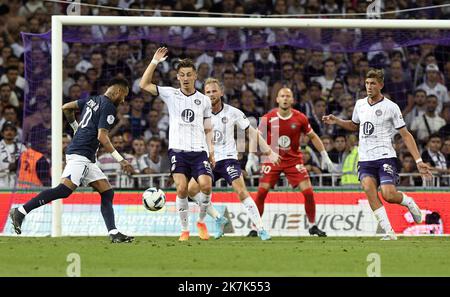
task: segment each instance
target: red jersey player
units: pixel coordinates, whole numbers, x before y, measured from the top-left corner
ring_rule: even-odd
[[[292,91],[288,88],[283,88],[279,90],[276,100],[278,104],[278,108],[274,109],[262,117],[259,128],[262,134],[274,151],[278,152],[281,157],[281,162],[277,165],[270,163],[263,163],[261,170],[262,176],[259,181],[259,186],[256,201],[261,217],[264,211],[264,202],[269,190],[278,182],[280,175],[283,171],[293,189],[299,187],[305,199],[305,209],[310,225],[309,231],[310,235],[326,236],[326,233],[318,228],[315,224],[315,205],[314,196],[310,179],[307,171],[303,164],[303,158],[300,148],[300,138],[302,134],[307,135],[316,149],[321,153],[322,164],[322,168],[327,168],[329,172],[333,172],[333,164],[328,155],[321,140],[318,136],[312,129],[306,116],[302,113],[292,108],[294,100]],[[251,170],[257,166],[257,157],[253,154],[249,154],[249,160],[246,167],[247,172],[251,175]],[[255,236],[256,232],[253,229],[248,236]]]

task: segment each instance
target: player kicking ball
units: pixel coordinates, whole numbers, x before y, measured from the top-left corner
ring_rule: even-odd
[[[310,235],[317,235],[320,237],[325,237],[326,233],[318,228],[315,222],[315,217],[316,213],[314,195],[311,182],[307,170],[303,164],[303,158],[300,148],[300,139],[302,134],[307,135],[316,149],[320,152],[322,159],[322,168],[327,168],[329,172],[333,172],[334,168],[333,164],[329,157],[321,140],[318,136],[312,129],[306,116],[302,113],[292,108],[294,100],[292,91],[288,88],[281,88],[278,93],[276,100],[279,106],[263,116],[260,122],[259,129],[268,144],[280,154],[281,158],[280,164],[272,164],[268,162],[263,162],[261,169],[262,176],[259,181],[259,184],[256,201],[261,217],[264,212],[264,206],[265,200],[269,191],[278,181],[281,173],[283,172],[291,185],[294,189],[298,187],[305,198],[305,210],[310,226],[309,231]],[[246,171],[250,174],[258,169],[258,160],[257,156],[253,154],[249,154],[248,161],[246,165]],[[248,236],[252,237],[257,235],[257,231],[251,230]]]
[[[409,151],[416,161],[417,167],[423,178],[428,179],[432,177],[430,167],[422,161],[414,139],[406,127],[399,106],[382,95],[381,90],[384,85],[384,74],[382,70],[372,69],[366,73],[365,85],[368,97],[357,100],[351,120],[343,120],[331,115],[323,116],[323,121],[327,124],[335,124],[347,130],[354,132],[359,131],[359,146],[358,151],[359,155],[358,174],[361,185],[368,199],[371,208],[385,234],[381,240],[396,240],[397,238],[392,228],[384,207],[378,196],[378,187],[380,187],[383,199],[388,202],[402,205],[408,208],[415,222],[422,223],[421,211],[412,198],[396,189],[398,181],[397,155],[392,145],[393,136],[398,132],[402,137]]]
[[[179,241],[189,241],[189,225],[188,214],[189,210],[188,197],[188,183],[191,178],[197,179],[199,186],[202,201],[210,201],[212,185],[212,174],[211,165],[214,166],[214,149],[212,143],[211,108],[210,98],[195,90],[195,83],[197,75],[194,63],[189,59],[180,60],[176,68],[177,72],[177,78],[180,83],[180,88],[166,87],[157,86],[151,82],[155,70],[158,64],[167,58],[168,49],[163,47],[157,49],[140,82],[140,88],[162,99],[168,107],[170,124],[169,133],[169,156],[171,164],[171,173],[175,183],[177,195],[176,200],[176,205],[181,221],[181,234]]]
[[[229,105],[222,103],[223,89],[219,81],[213,78],[208,78],[205,82],[204,90],[206,95],[210,98],[212,106],[213,139],[216,165],[213,170],[214,182],[223,178],[233,187],[244,207],[250,219],[257,229],[257,235],[263,240],[271,240],[269,233],[265,229],[257,207],[254,201],[251,197],[246,187],[238,159],[238,154],[235,136],[235,128],[237,127],[245,132],[249,137],[250,141],[256,142],[259,136],[262,149],[269,158],[271,162],[277,163],[279,159],[278,155],[274,153],[257,131],[250,124],[243,112]],[[210,237],[204,220],[207,212],[216,222],[217,232],[214,238],[218,239],[224,235],[224,227],[229,221],[219,214],[211,204],[210,200],[203,200],[200,191],[200,185],[192,178],[189,184],[189,196],[199,204],[200,208],[199,219],[197,223],[200,238],[206,240]]]
[[[11,209],[10,216],[15,232],[21,234],[21,227],[25,216],[33,210],[54,200],[69,197],[75,189],[81,185],[89,185],[101,194],[101,212],[107,228],[112,243],[132,242],[134,237],[124,235],[117,230],[115,223],[113,204],[114,192],[106,176],[96,164],[96,153],[100,143],[104,147],[105,151],[109,153],[121,164],[124,171],[129,174],[133,174],[134,170],[130,163],[120,155],[111,143],[108,134],[114,123],[115,119],[117,106],[124,101],[129,92],[128,82],[123,79],[114,79],[109,82],[109,86],[104,95],[89,97],[85,99],[81,99],[64,104],[62,108],[65,116],[69,122],[75,133],[72,141],[66,150],[66,158],[67,164],[63,172],[61,182],[57,187],[45,190],[20,207]],[[75,110],[81,110],[81,121],[78,125],[75,117]]]

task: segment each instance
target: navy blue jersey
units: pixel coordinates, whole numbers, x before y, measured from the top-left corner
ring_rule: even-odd
[[[72,141],[66,149],[66,154],[75,154],[84,156],[93,162],[95,162],[97,149],[98,150],[99,145],[98,136],[98,129],[102,128],[110,130],[115,120],[116,112],[116,107],[106,96],[102,95],[98,96],[92,96],[85,99],[77,100],[78,107],[82,111],[78,129],[74,136]]]

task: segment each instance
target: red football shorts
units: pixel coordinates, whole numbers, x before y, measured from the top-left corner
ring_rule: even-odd
[[[259,183],[266,183],[270,184],[271,188],[276,185],[279,180],[280,175],[283,171],[289,183],[294,188],[298,186],[302,181],[309,179],[308,171],[306,169],[303,164],[299,163],[292,163],[294,162],[284,163],[283,162],[278,165],[271,163],[264,163],[261,168],[261,172],[262,176],[259,181]]]

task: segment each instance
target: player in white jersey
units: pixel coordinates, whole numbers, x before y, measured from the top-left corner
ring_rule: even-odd
[[[396,240],[396,235],[392,228],[383,205],[378,196],[377,190],[380,185],[382,196],[386,202],[400,204],[407,207],[411,213],[416,223],[421,223],[422,219],[421,211],[412,198],[401,192],[397,191],[396,186],[399,180],[396,153],[392,145],[393,136],[398,132],[402,137],[409,151],[416,161],[418,170],[426,180],[431,178],[430,167],[422,161],[414,139],[405,126],[400,109],[397,104],[384,97],[381,93],[384,83],[384,74],[382,70],[371,69],[366,75],[365,85],[368,97],[357,100],[353,113],[352,120],[343,120],[331,115],[323,116],[323,121],[327,124],[335,124],[347,130],[355,132],[359,130],[359,152],[358,174],[362,187],[366,194],[370,205],[381,227],[386,233],[382,240]]]
[[[243,204],[248,216],[257,229],[259,237],[263,240],[270,240],[270,235],[264,228],[262,220],[257,207],[246,188],[238,158],[238,152],[235,137],[235,128],[238,127],[238,138],[245,139],[245,134],[240,132],[245,131],[251,141],[259,140],[263,152],[268,156],[270,161],[277,163],[279,159],[279,155],[272,151],[270,147],[260,135],[257,130],[252,127],[243,112],[236,108],[222,102],[223,89],[218,80],[213,78],[208,78],[205,82],[204,90],[206,95],[210,98],[212,106],[212,122],[214,129],[213,137],[216,165],[213,170],[214,182],[222,178],[226,180],[228,184],[232,186]],[[217,228],[216,239],[222,237],[224,233],[223,229],[228,220],[223,217],[215,210],[210,201],[203,201],[200,192],[200,188],[198,184],[195,180],[191,179],[189,186],[189,196],[193,198],[200,206],[200,213],[197,225],[201,239],[207,240],[209,236],[206,225],[203,221],[207,213],[215,219]]]
[[[179,241],[185,241],[189,239],[189,225],[188,214],[189,208],[188,199],[188,183],[191,177],[198,181],[203,202],[209,201],[212,187],[212,175],[211,164],[214,168],[214,149],[212,144],[211,103],[210,99],[195,89],[195,83],[197,75],[194,63],[189,59],[180,60],[176,68],[177,72],[177,78],[180,83],[180,89],[169,87],[159,87],[152,83],[153,74],[158,64],[166,59],[168,51],[166,47],[161,47],[155,53],[151,62],[144,73],[140,83],[140,88],[155,96],[159,96],[164,101],[168,108],[170,124],[169,133],[169,156],[171,164],[171,171],[177,191],[176,206],[180,216],[182,232]]]

